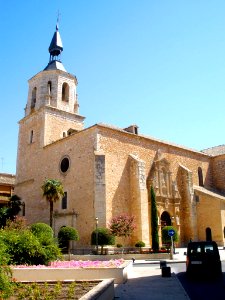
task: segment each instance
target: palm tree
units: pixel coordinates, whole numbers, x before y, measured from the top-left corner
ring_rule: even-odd
[[[55,179],[46,179],[41,187],[43,191],[43,195],[50,204],[50,225],[52,228],[53,222],[53,203],[61,199],[62,196],[64,196],[64,192],[62,183],[59,181]]]

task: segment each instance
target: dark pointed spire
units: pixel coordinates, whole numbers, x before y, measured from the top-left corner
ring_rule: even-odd
[[[56,30],[51,41],[50,45],[48,51],[49,49],[50,57],[50,61],[57,60],[58,60],[58,56],[60,55],[63,50],[62,40],[61,39],[58,29],[58,22],[57,20],[56,29]]]
[[[49,62],[47,66],[44,70],[53,70],[60,69],[58,70],[66,71],[64,67],[59,58],[59,56],[63,50],[62,40],[61,39],[58,29],[58,17],[57,19],[56,30],[53,36],[48,50],[49,50],[50,56]]]

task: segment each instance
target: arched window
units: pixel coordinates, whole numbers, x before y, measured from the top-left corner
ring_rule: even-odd
[[[198,174],[199,182],[199,186],[203,186],[202,187],[204,186],[203,181],[203,172],[201,167],[198,167]]]
[[[206,241],[212,241],[212,235],[211,228],[207,227],[206,230]]]
[[[69,100],[69,86],[65,81],[62,86],[62,101],[64,101],[68,102]]]
[[[34,109],[36,104],[37,89],[36,86],[32,91],[31,107],[31,109]]]

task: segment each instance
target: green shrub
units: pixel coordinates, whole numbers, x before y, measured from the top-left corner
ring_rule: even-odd
[[[162,233],[162,243],[165,244],[170,244],[171,242],[171,238],[168,233],[169,230],[173,229],[175,232],[174,236],[173,237],[173,241],[176,242],[179,240],[178,233],[176,228],[172,226],[165,226],[164,228],[163,226]]]
[[[101,254],[103,254],[103,247],[107,245],[114,245],[115,243],[115,237],[108,228],[98,228],[98,229],[92,232],[91,237],[91,243],[92,245],[96,245],[97,243],[97,236],[98,238],[98,245],[102,246],[101,247]]]
[[[12,273],[10,268],[7,264],[9,263],[10,258],[8,253],[6,252],[7,248],[2,239],[0,235],[0,299],[8,298],[12,293],[12,283],[11,285]]]
[[[139,248],[144,247],[145,247],[145,243],[142,241],[138,241],[135,245],[135,247],[141,247]]]
[[[69,247],[69,241],[74,240],[72,241],[76,241],[79,240],[79,236],[78,232],[75,228],[67,226],[64,226],[63,228],[62,226],[58,233],[58,237],[59,247],[63,249],[63,251],[68,251]]]
[[[38,235],[36,231],[37,236],[20,220],[16,220],[16,222],[12,222],[6,226],[3,230],[1,230],[0,236],[6,247],[6,251],[9,256],[9,264],[15,264],[13,265],[24,264],[33,265],[44,264],[48,264],[50,261],[58,259],[61,254],[57,244],[52,235],[48,233],[44,234],[38,233]],[[48,239],[43,237],[48,236]]]
[[[117,243],[116,247],[119,248],[123,247],[123,245],[119,243]]]
[[[41,243],[43,245],[47,245],[51,244],[54,240],[53,234],[54,234],[52,229],[48,224],[42,223],[35,223],[31,225],[30,229],[32,233],[36,236]]]

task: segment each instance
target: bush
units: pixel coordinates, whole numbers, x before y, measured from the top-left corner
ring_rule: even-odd
[[[57,245],[57,241],[54,238],[54,234],[52,229],[48,224],[44,223],[35,223],[33,224],[32,224],[30,229],[33,234],[37,237],[44,251],[45,263],[46,264],[51,261],[55,260],[61,256],[61,252]]]
[[[176,242],[179,240],[178,233],[176,228],[172,226],[165,226],[164,228],[163,226],[162,233],[162,243],[165,244],[170,244],[171,242],[171,238],[168,233],[169,230],[173,229],[175,232],[174,236],[173,237],[173,241]]]
[[[138,241],[135,245],[135,247],[141,247],[139,248],[144,247],[145,247],[145,243],[142,241]]]
[[[10,257],[8,263],[16,265],[21,264],[34,265],[43,264],[47,264],[51,261],[57,259],[60,255],[60,251],[56,243],[53,238],[44,240],[42,235],[39,241],[39,237],[32,233],[32,232],[29,228],[24,226],[24,224],[21,226],[21,220],[14,222],[12,222],[6,226],[4,230],[1,230],[0,234],[0,238],[4,243],[6,247],[6,251]]]
[[[35,223],[31,225],[30,229],[33,234],[38,238],[42,245],[47,245],[53,241],[54,240],[53,235],[54,234],[52,229],[48,224],[42,223]]]
[[[10,258],[7,252],[5,251],[7,250],[6,246],[0,237],[0,299],[8,298],[12,293],[12,284],[11,286],[12,273],[10,268],[7,264],[9,263]]]
[[[58,233],[58,237],[59,247],[63,249],[63,251],[67,251],[68,253],[69,245],[69,241],[74,240],[72,241],[76,241],[79,240],[79,236],[78,232],[75,228],[67,226],[64,226],[63,228],[62,226]]]
[[[124,247],[123,246],[123,245],[119,243],[115,246],[118,248]]]

